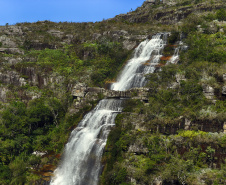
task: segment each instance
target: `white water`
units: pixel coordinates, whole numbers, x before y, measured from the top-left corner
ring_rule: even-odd
[[[70,138],[65,147],[65,149],[60,166],[55,170],[53,179],[51,181],[50,185],[97,185],[98,183],[102,168],[101,161],[102,154],[106,143],[108,134],[112,126],[114,126],[114,121],[117,113],[122,111],[122,100],[118,99],[105,99],[100,101],[96,108],[88,113],[79,124],[77,128],[72,131]],[[154,66],[158,63],[161,56],[161,51],[164,47],[166,34],[156,34],[150,41],[148,40],[142,42],[135,51],[134,57],[130,60],[124,68],[116,83],[112,85],[112,90],[126,90],[135,87],[140,87],[145,86],[146,80],[144,75],[153,72],[155,68]],[[150,65],[142,65],[149,60]]]
[[[180,45],[176,48],[175,49],[174,54],[170,60],[168,62],[167,60],[167,65],[171,63],[172,64],[177,64],[179,60],[179,51],[182,50],[186,50],[187,48],[186,44],[185,46],[184,43],[181,41],[180,40],[178,45]]]
[[[150,41],[148,40],[143,41],[140,45],[136,48],[134,56],[127,64],[124,68],[116,83],[112,84],[111,90],[126,90],[135,87],[142,87],[146,84],[146,80],[144,75],[150,73],[154,72],[155,68],[155,67],[159,62],[161,55],[162,57],[161,53],[165,45],[166,44],[165,39],[161,39],[162,36],[166,36],[166,34],[158,34],[154,36],[153,37]],[[144,63],[148,63],[145,66]]]

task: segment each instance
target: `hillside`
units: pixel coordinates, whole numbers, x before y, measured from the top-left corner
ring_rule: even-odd
[[[226,134],[226,105],[225,101],[226,93],[226,13],[225,0],[173,0],[160,2],[149,0],[144,3],[134,11],[119,15],[111,19],[93,23],[78,23],[41,21],[34,23],[20,23],[0,27],[0,152],[0,184],[42,184],[49,181],[53,171],[59,163],[59,160],[70,133],[74,129],[85,114],[96,106],[98,101],[107,96],[105,90],[115,79],[140,42],[159,32],[164,32],[168,33],[167,45],[162,52],[163,56],[155,72],[147,76],[149,83],[145,86],[148,90],[144,100],[140,100],[138,91],[131,94],[132,98],[125,102],[123,112],[116,117],[116,125],[110,133],[102,161],[104,168],[101,178],[101,184],[187,184],[226,184]],[[178,47],[180,57],[175,64],[166,65]]]

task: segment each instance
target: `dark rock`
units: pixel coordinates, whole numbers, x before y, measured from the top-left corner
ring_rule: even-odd
[[[223,86],[222,89],[222,93],[225,97],[226,95],[226,86]]]
[[[17,86],[22,86],[27,84],[27,83],[24,78],[20,77],[20,76],[17,72],[13,71],[7,71],[7,74],[5,73],[0,72],[0,82],[6,84],[11,84]]]

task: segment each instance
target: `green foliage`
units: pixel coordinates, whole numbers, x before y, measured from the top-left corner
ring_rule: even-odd
[[[179,184],[197,184],[202,181],[208,184],[225,184],[226,168],[223,161],[226,141],[225,136],[220,134],[211,134],[198,131],[184,131],[172,136],[166,131],[167,136],[153,133],[169,129],[174,130],[174,124],[181,124],[186,117],[195,122],[202,121],[204,124],[209,121],[213,124],[218,123],[222,125],[226,118],[224,97],[218,95],[215,105],[205,99],[202,93],[202,84],[209,85],[215,88],[215,91],[221,92],[223,83],[222,76],[225,72],[225,35],[217,31],[224,26],[212,20],[217,19],[221,21],[225,20],[225,8],[203,14],[191,14],[187,19],[183,20],[181,26],[159,24],[157,19],[154,24],[144,23],[130,23],[127,19],[124,23],[115,20],[93,23],[54,23],[49,21],[33,23],[23,23],[17,24],[26,33],[21,37],[17,37],[16,42],[24,41],[22,48],[26,54],[1,54],[0,58],[7,57],[24,59],[16,64],[10,64],[3,62],[3,70],[15,70],[26,80],[27,84],[21,88],[10,84],[6,87],[10,90],[7,95],[7,103],[0,104],[0,184],[31,184],[40,177],[31,173],[31,169],[37,168],[48,162],[55,163],[56,159],[49,161],[48,157],[43,159],[31,154],[35,151],[44,151],[61,153],[71,131],[88,111],[92,109],[96,102],[91,102],[77,113],[72,114],[67,111],[73,99],[68,96],[72,85],[78,82],[83,82],[91,86],[104,86],[106,80],[112,82],[128,57],[130,52],[123,49],[124,36],[115,37],[111,35],[114,31],[125,30],[131,35],[144,35],[151,34],[161,31],[170,31],[169,44],[175,44],[179,39],[180,32],[184,32],[187,37],[183,42],[189,45],[188,52],[181,52],[179,65],[166,65],[158,72],[147,76],[150,82],[147,86],[151,89],[149,95],[149,105],[137,100],[130,100],[126,102],[124,112],[116,117],[116,127],[110,132],[103,160],[105,167],[101,180],[103,184],[132,184],[131,179],[135,179],[137,184],[149,184],[160,177],[164,184],[170,183]],[[135,16],[138,21],[140,15],[149,16],[148,20],[153,21],[152,15],[163,10],[157,5],[150,10]],[[133,123],[137,120],[124,121],[126,117],[132,114],[145,118],[141,124],[144,129]],[[178,0],[177,6],[192,6],[204,0]],[[41,84],[44,77],[57,77],[57,81],[46,86]],[[171,46],[167,46],[162,53],[166,56],[171,56],[175,49]],[[62,32],[60,37],[50,33],[52,29]],[[41,97],[30,101],[30,93]],[[205,1],[205,6],[209,9],[209,2],[214,5],[215,1]],[[38,77],[38,84],[33,84],[33,75]],[[94,33],[104,35],[99,38],[94,38]],[[134,154],[131,150],[131,146],[138,147]],[[216,165],[221,168],[205,170]],[[176,6],[166,7],[171,12]],[[109,30],[108,34],[102,34]],[[202,29],[198,29],[198,24]],[[134,37],[134,41],[139,40]],[[178,75],[184,78],[178,78]]]
[[[224,9],[219,9],[221,10],[217,10],[216,14],[216,18],[220,21],[226,21],[226,10]]]
[[[114,184],[127,183],[130,181],[126,177],[127,175],[140,183],[144,183],[152,182],[157,177],[161,177],[164,183],[172,182],[182,184],[186,183],[191,184],[199,178],[203,178],[201,176],[197,176],[197,172],[209,167],[212,167],[213,163],[221,163],[223,162],[221,158],[216,158],[215,153],[219,156],[224,156],[223,151],[220,147],[220,142],[218,141],[224,140],[224,134],[215,134],[215,135],[200,131],[183,131],[176,135],[166,136],[159,134],[152,134],[149,131],[145,132],[136,132],[136,136],[130,145],[134,145],[142,150],[141,148],[147,148],[149,152],[141,153],[134,153],[128,152],[128,149],[118,148],[118,153],[120,153],[120,157],[113,161],[112,160],[108,161],[102,177],[102,184]],[[134,136],[134,132],[130,130],[124,130],[125,134],[119,134],[114,140],[108,139],[108,143],[120,142],[126,137]],[[110,149],[107,143],[108,147],[104,157],[112,155],[113,150]],[[216,169],[217,173],[222,174],[224,169],[222,164],[222,169]],[[123,123],[122,119],[117,119]],[[213,179],[211,176],[209,179]]]
[[[179,36],[180,38],[180,33],[176,31],[172,31],[174,32],[171,32],[171,34],[168,39],[169,44],[173,44],[180,39]]]
[[[11,177],[12,175],[10,170],[8,166],[6,165],[4,165],[0,164],[0,184],[4,185],[8,185],[10,182]]]
[[[2,173],[2,184],[23,184],[27,181],[26,178],[26,174],[28,170],[27,166],[37,167],[41,162],[40,158],[30,154],[34,151],[43,151],[50,150],[48,151],[56,150],[61,147],[59,139],[59,134],[66,134],[61,132],[55,133],[56,137],[58,133],[58,139],[53,146],[51,143],[52,138],[50,134],[53,129],[52,126],[60,123],[64,118],[65,112],[61,103],[57,98],[53,98],[45,99],[41,98],[30,101],[28,105],[20,101],[12,101],[6,108],[1,111],[1,118],[0,131],[1,135],[0,140],[0,149],[1,147],[0,161]],[[9,173],[6,178],[5,173]],[[59,142],[57,146],[56,142]],[[64,139],[63,143],[66,141]]]
[[[197,25],[200,25],[204,23],[203,19],[200,17],[194,14],[190,14],[183,22],[183,24],[181,28],[181,31],[185,33],[185,34],[192,33],[196,31],[197,31]]]
[[[199,34],[195,34],[197,35],[190,34],[187,40],[188,43],[191,48],[187,54],[189,59],[189,62],[198,61],[206,61],[218,63],[222,64],[226,62],[226,58],[225,60],[226,55],[224,51],[223,53],[223,47],[221,46],[225,45],[225,41],[226,37],[221,34],[222,33],[218,33],[210,36],[211,35]]]
[[[113,179],[114,183],[112,184],[120,184],[124,182],[126,180],[127,172],[125,168],[120,169],[116,174],[115,173]]]
[[[187,130],[189,131],[183,131],[179,132],[178,136],[187,137],[187,138],[191,138],[191,139],[197,136],[203,136],[207,134],[206,132],[200,131],[193,131]]]

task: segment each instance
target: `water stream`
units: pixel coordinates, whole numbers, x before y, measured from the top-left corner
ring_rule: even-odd
[[[54,176],[49,184],[53,185],[97,185],[102,169],[101,159],[105,145],[106,145],[107,137],[111,129],[114,125],[114,120],[118,113],[122,111],[122,99],[102,99],[95,108],[95,109],[86,114],[76,129],[73,130],[70,136],[68,143],[66,144],[61,163],[54,172]],[[116,83],[112,84],[111,89],[114,90],[124,91],[134,87],[143,87],[146,83],[145,74],[152,73],[155,69],[155,65],[157,65],[160,59],[162,51],[166,42],[167,33],[160,33],[153,36],[151,40],[146,40],[140,43],[140,45],[135,49],[133,58],[129,60],[119,76]]]

